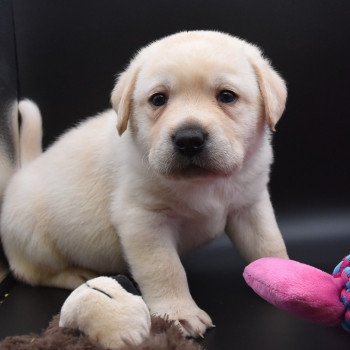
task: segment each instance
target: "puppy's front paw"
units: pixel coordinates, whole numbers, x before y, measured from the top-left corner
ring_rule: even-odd
[[[181,300],[172,302],[168,301],[162,303],[158,303],[153,305],[148,305],[151,313],[163,317],[167,317],[171,320],[174,320],[180,327],[182,331],[185,336],[190,336],[195,338],[202,337],[208,328],[212,328],[214,326],[210,317],[206,312],[202,310],[192,301],[179,301]]]

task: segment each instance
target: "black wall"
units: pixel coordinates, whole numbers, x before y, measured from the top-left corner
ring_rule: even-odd
[[[277,129],[274,141],[276,158],[271,181],[272,197],[276,208],[309,207],[347,204],[350,196],[350,168],[349,164],[350,138],[349,88],[350,76],[350,2],[346,0],[268,0],[264,1],[252,0],[231,1],[195,0],[164,1],[66,0],[55,1],[41,0],[14,0],[14,15],[16,32],[20,89],[20,96],[33,98],[39,104],[44,115],[45,145],[50,142],[65,129],[80,119],[109,107],[109,97],[115,74],[123,69],[131,56],[138,48],[155,39],[180,30],[199,29],[215,29],[232,33],[259,45],[288,82],[289,94],[287,109]]]
[[[11,115],[12,109],[17,99],[17,92],[18,88],[17,83],[18,78],[17,75],[16,54],[15,39],[13,20],[12,5],[10,0],[0,0],[0,142],[2,146],[2,149],[5,149],[8,157],[12,162],[15,162],[16,155],[14,141],[14,137],[12,128]],[[6,158],[5,154],[3,157]]]
[[[0,155],[0,176],[4,176],[2,172],[5,167],[8,168],[15,165],[17,160],[16,153],[16,149],[12,118],[14,109],[16,106],[18,88],[17,83],[18,79],[17,72],[16,55],[15,38],[13,22],[12,3],[8,0],[0,0],[0,150],[5,153]],[[0,242],[0,276],[2,272],[2,263],[6,261],[1,244]],[[0,209],[1,207],[1,199],[4,189],[0,187]]]

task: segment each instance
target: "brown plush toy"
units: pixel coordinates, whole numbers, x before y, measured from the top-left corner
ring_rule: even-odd
[[[137,290],[125,276],[119,276],[115,279],[110,277],[99,277],[88,281],[73,291],[62,306],[61,314],[54,317],[49,326],[41,335],[31,335],[8,337],[0,343],[0,350],[57,349],[63,349],[76,350],[80,349],[97,350],[107,349],[120,350],[201,350],[201,346],[193,340],[185,338],[175,323],[159,317],[150,316],[148,309],[142,298],[138,294]]]

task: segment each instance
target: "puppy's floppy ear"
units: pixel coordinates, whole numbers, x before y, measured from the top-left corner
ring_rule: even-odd
[[[132,96],[136,81],[139,69],[139,66],[131,63],[129,67],[122,73],[118,76],[117,82],[112,92],[111,98],[112,108],[116,111],[117,115],[117,129],[120,136],[122,135],[127,128],[127,126],[131,111],[132,107]]]
[[[287,90],[285,82],[277,72],[273,68],[268,60],[263,57],[259,49],[253,46],[254,47],[250,47],[249,54],[251,63],[256,75],[259,87],[263,102],[263,111],[265,119],[271,129],[275,132],[275,126],[284,112],[287,96]]]

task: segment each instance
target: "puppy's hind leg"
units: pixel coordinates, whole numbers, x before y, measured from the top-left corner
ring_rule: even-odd
[[[74,289],[84,283],[88,280],[97,277],[97,274],[86,269],[68,266],[60,270],[55,270],[51,269],[46,266],[42,266],[36,265],[28,260],[24,260],[20,258],[16,258],[11,260],[11,269],[16,278],[34,286],[41,286],[54,287],[68,289]]]
[[[43,238],[44,235],[40,234],[38,229],[36,233],[32,235],[31,239],[27,240],[25,246],[20,250],[21,245],[18,241],[8,240],[4,240],[6,250],[11,270],[16,278],[34,286],[48,286],[69,289],[74,289],[85,282],[89,279],[97,277],[98,275],[87,269],[73,266],[68,259],[59,253],[52,241]]]
[[[67,289],[74,289],[83,284],[88,280],[98,277],[96,273],[81,268],[69,267],[64,270],[47,277],[41,284],[47,286],[62,288]]]

